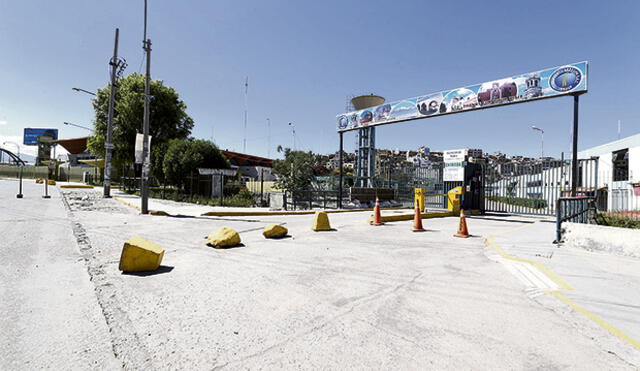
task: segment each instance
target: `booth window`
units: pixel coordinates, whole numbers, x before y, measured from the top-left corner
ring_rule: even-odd
[[[618,151],[612,152],[613,166],[613,181],[628,181],[628,149],[624,149]]]

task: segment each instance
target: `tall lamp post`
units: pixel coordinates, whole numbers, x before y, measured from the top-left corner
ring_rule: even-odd
[[[64,126],[65,125],[73,126],[85,129],[93,132],[94,130],[94,129],[84,126],[67,122],[63,122]]]
[[[544,130],[534,125],[531,128],[536,131],[539,131],[541,134],[541,158],[544,158]]]
[[[79,92],[83,92],[87,94],[89,94],[95,96],[96,96],[96,93],[83,89],[79,88],[74,88],[76,87],[72,88],[72,90]]]

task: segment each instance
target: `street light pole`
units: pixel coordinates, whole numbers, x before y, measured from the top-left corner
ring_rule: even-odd
[[[95,96],[96,96],[96,93],[83,89],[79,88],[74,88],[76,87],[72,88],[72,90],[80,92],[85,92],[83,93],[89,94]]]
[[[541,158],[544,158],[544,130],[534,125],[531,128],[534,130],[539,131],[541,134]]]
[[[110,198],[111,174],[111,165],[113,145],[112,140],[113,128],[114,105],[116,90],[116,76],[118,65],[118,51],[119,29],[116,27],[115,34],[115,40],[113,57],[109,64],[111,65],[111,79],[110,96],[108,109],[107,130],[105,149],[105,165],[104,174],[103,197]]]
[[[77,127],[85,129],[93,132],[94,130],[94,129],[84,126],[71,123],[67,122],[63,122],[63,124]]]

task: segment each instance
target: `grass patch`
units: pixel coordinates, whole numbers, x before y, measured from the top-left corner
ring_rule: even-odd
[[[504,196],[487,196],[486,198],[491,201],[501,202],[512,205],[538,209],[546,208],[548,206],[547,201],[543,199],[529,198],[512,197]]]
[[[199,205],[218,206],[245,207],[250,207],[255,206],[255,201],[252,193],[245,189],[240,190],[239,192],[233,195],[222,198],[217,197],[213,198],[196,195],[185,194],[174,188],[169,188],[163,191],[161,187],[149,187],[149,197],[153,198],[169,200],[180,202],[194,203]],[[140,195],[139,191],[125,191],[130,194]]]
[[[595,219],[598,225],[610,226],[614,227],[636,229],[640,229],[640,212],[631,213],[627,215],[624,213],[598,212]]]

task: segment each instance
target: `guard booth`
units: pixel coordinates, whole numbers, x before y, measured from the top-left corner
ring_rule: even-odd
[[[476,211],[482,213],[484,212],[484,186],[482,168],[481,164],[464,161],[458,170],[460,173],[461,180],[451,181],[444,181],[443,188],[444,193],[461,186],[463,194],[461,198],[461,208],[466,211]]]
[[[480,213],[484,213],[484,185],[482,173],[482,165],[478,163],[471,163],[467,162],[464,167],[464,182],[463,180],[464,194],[461,205],[462,209],[472,211],[478,210]]]

